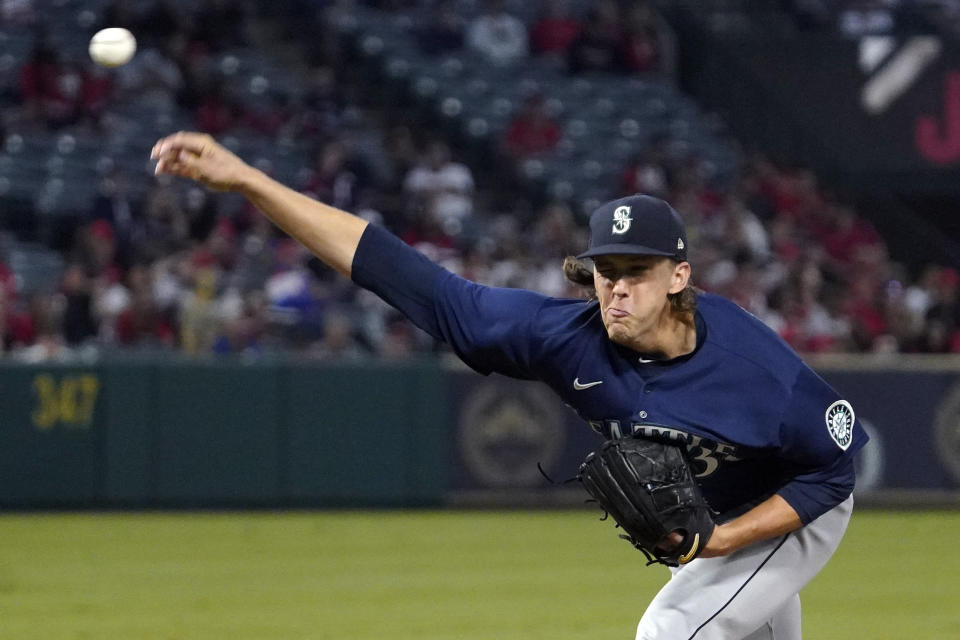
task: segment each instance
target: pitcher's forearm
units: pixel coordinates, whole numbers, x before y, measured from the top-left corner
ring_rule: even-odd
[[[774,495],[769,498],[746,513],[723,525],[717,527],[701,557],[710,557],[728,554],[762,540],[778,537],[802,527],[803,523],[791,506],[780,495]]]
[[[306,247],[323,262],[349,278],[353,259],[361,237],[368,223],[359,217],[320,202],[287,187],[254,168],[250,167],[239,182],[237,190],[279,227]]]

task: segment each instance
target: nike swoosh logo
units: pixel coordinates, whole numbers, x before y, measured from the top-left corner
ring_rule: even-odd
[[[692,560],[696,554],[699,546],[699,533],[696,533],[692,546],[690,550],[687,554],[678,556],[678,562],[681,564],[685,564]]]
[[[602,384],[603,380],[586,383],[580,383],[578,378],[574,379],[573,386],[575,390],[584,390]]]

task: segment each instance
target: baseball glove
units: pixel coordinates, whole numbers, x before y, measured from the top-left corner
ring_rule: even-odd
[[[709,507],[704,501],[685,457],[679,447],[647,439],[626,437],[605,442],[597,451],[588,455],[580,467],[578,477],[587,491],[626,534],[621,536],[645,554],[650,564],[659,563],[676,566],[690,562],[703,550],[713,532],[714,524]],[[676,533],[683,538],[679,544],[670,541],[670,533]]]

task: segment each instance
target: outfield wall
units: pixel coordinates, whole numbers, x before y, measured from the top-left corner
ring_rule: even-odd
[[[113,360],[84,366],[0,364],[0,506],[15,507],[374,506],[461,504],[565,504],[582,500],[579,488],[548,485],[538,470],[538,462],[558,481],[572,476],[584,455],[598,444],[600,438],[540,384],[477,375],[458,366],[444,366],[435,362],[346,364],[248,363],[229,361]],[[850,400],[873,440],[858,458],[859,490],[864,498],[886,496],[907,506],[932,496],[960,505],[960,359],[935,357],[883,359],[847,358],[815,361],[814,367]]]

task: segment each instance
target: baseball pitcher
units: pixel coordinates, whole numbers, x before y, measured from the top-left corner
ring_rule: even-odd
[[[249,166],[205,134],[181,133],[159,140],[152,151],[157,173],[184,176],[213,188],[241,192],[269,218],[331,267],[383,298],[434,337],[443,340],[474,370],[545,382],[594,429],[608,438],[606,444],[586,458],[578,474],[586,490],[619,524],[625,537],[652,561],[669,565],[673,576],[641,615],[637,640],[800,639],[801,632],[799,591],[820,571],[837,548],[851,515],[855,453],[868,441],[850,405],[810,369],[774,332],[730,301],[692,289],[686,232],[679,215],[664,201],[638,194],[602,205],[590,216],[591,238],[587,251],[564,266],[568,277],[593,289],[591,300],[556,299],[528,291],[486,287],[465,280],[435,264],[381,228],[291,190]]]

